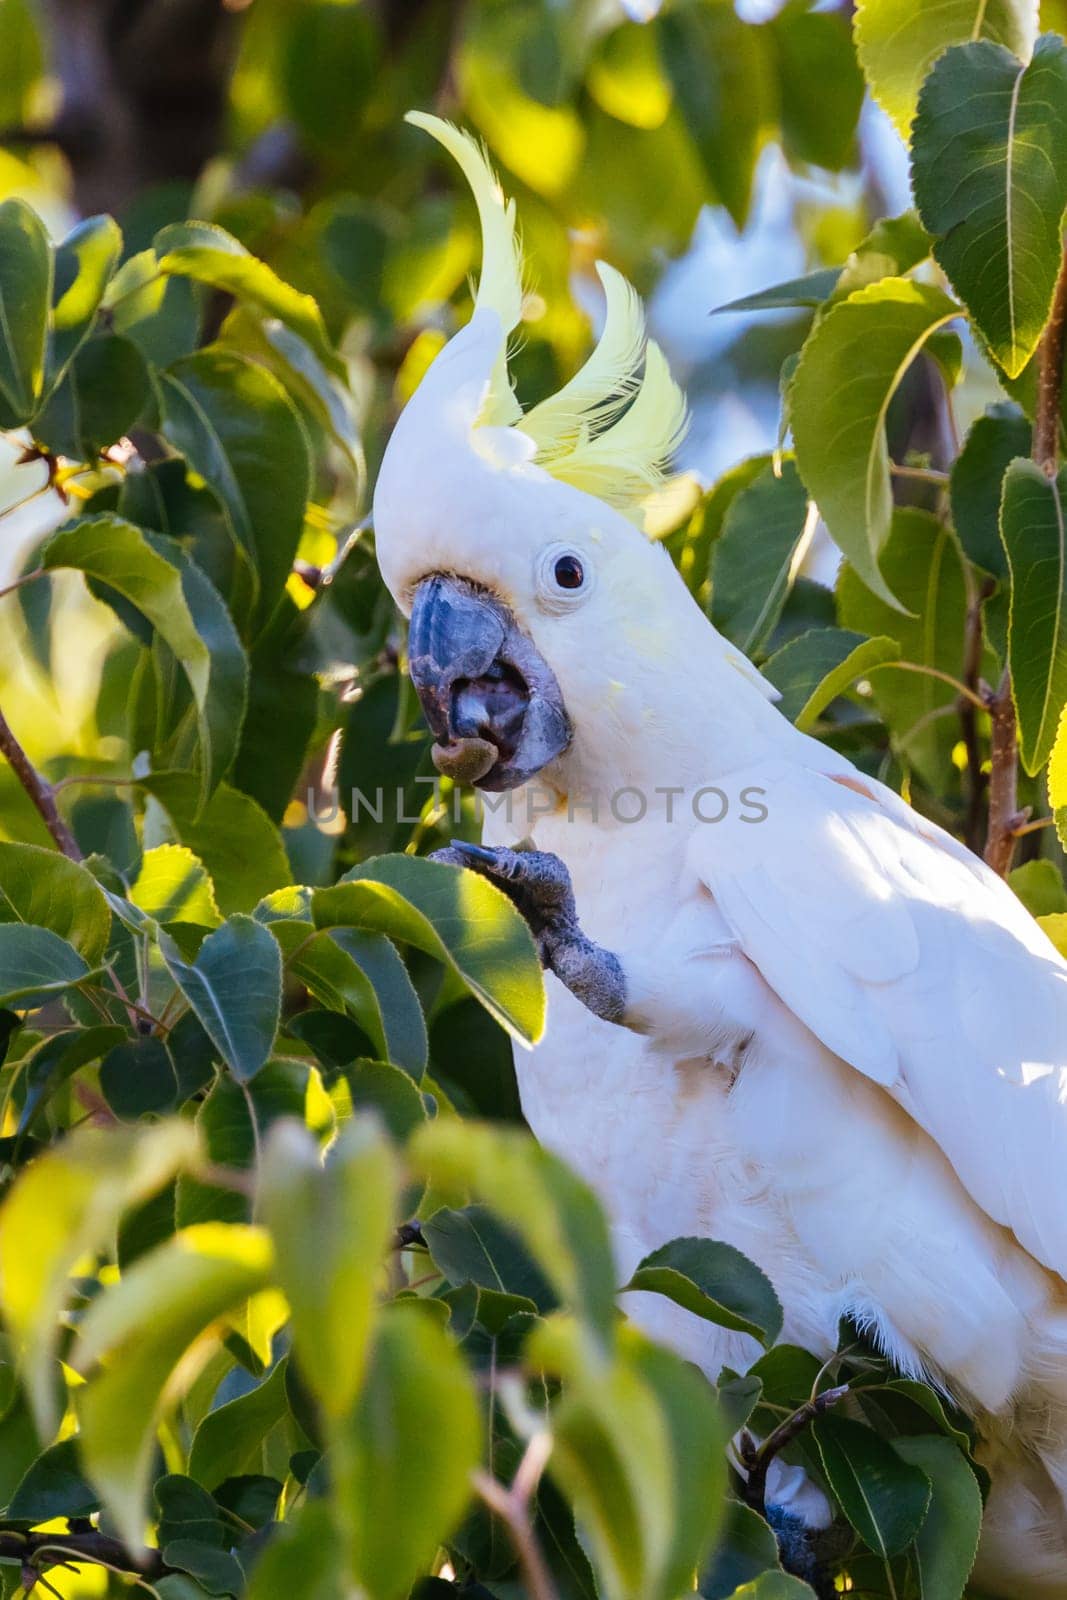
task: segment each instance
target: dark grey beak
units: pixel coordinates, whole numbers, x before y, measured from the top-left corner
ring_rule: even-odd
[[[552,672],[502,601],[466,580],[434,574],[420,582],[414,597],[409,632],[409,660],[411,677],[435,740],[433,760],[443,775],[493,791],[504,791],[525,783],[566,749],[572,735],[559,686]]]

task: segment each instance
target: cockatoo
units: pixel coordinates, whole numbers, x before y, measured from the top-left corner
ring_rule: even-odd
[[[439,769],[478,786],[487,802],[482,846],[454,846],[447,859],[482,872],[506,889],[528,918],[545,965],[550,1007],[544,1041],[515,1060],[524,1113],[534,1133],[593,1183],[610,1217],[621,1282],[647,1253],[679,1235],[724,1239],[754,1260],[772,1280],[785,1310],[784,1339],[829,1356],[845,1313],[865,1328],[901,1372],[931,1380],[977,1418],[993,1482],[977,1569],[982,1591],[1018,1600],[1067,1596],[1067,966],[1008,887],[952,837],[781,716],[767,682],[710,624],[663,549],[640,531],[640,507],[682,435],[686,408],[628,284],[603,264],[604,332],[586,365],[555,395],[523,414],[509,385],[506,341],[521,319],[523,288],[515,220],[477,143],[444,122],[412,114],[454,156],[475,193],[483,234],[483,263],[473,317],[442,349],[399,419],[380,468],[373,513],[380,570],[409,623],[409,667],[434,738]],[[700,1320],[660,1296],[631,1294],[626,1305],[646,1329],[717,1377],[724,1364],[742,1370],[760,1353],[753,1339]],[[780,1521],[825,1525],[829,1507],[815,1483],[776,1463],[769,1490]]]

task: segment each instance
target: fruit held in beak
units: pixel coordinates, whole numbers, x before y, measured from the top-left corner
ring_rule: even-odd
[[[488,774],[497,761],[498,753],[496,746],[484,739],[476,737],[461,737],[444,743],[436,741],[431,750],[431,757],[436,768],[441,774],[460,784],[475,785]]]

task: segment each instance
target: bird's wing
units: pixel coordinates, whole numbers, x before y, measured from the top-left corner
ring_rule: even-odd
[[[733,775],[732,792],[760,788],[767,817],[756,822],[742,820],[754,810],[734,806],[722,823],[696,827],[689,857],[745,953],[784,1002],[828,1048],[889,1091],[940,1146],[973,1199],[1050,1269],[1067,1278],[1067,965],[1008,887],[956,841],[912,812],[897,795],[846,767],[828,771],[782,762]]]

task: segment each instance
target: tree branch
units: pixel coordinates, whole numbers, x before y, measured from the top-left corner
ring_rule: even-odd
[[[817,1418],[837,1404],[849,1391],[848,1384],[823,1391],[790,1415],[757,1447],[747,1434],[743,1436],[741,1454],[743,1463],[747,1471],[747,1480],[744,1491],[746,1503],[760,1515],[766,1516],[766,1486],[767,1474],[772,1461]]]
[[[165,1565],[160,1550],[147,1548],[136,1556],[120,1541],[92,1528],[64,1534],[53,1532],[24,1532],[0,1529],[0,1558],[19,1560],[26,1566],[33,1567],[39,1551],[44,1565],[55,1566],[70,1562],[89,1562],[150,1579],[164,1576],[170,1569]]]
[[[12,731],[2,711],[0,711],[0,753],[7,759],[20,783],[38,812],[59,849],[72,860],[80,861],[85,858],[73,835],[60,815],[56,803],[53,789],[36,771]]]
[[[1019,813],[1017,793],[1018,751],[1016,716],[1009,667],[1005,667],[1001,682],[988,701],[991,723],[991,770],[989,786],[989,820],[984,859],[1002,877],[1010,870],[1020,825],[1027,819]],[[1031,458],[1051,480],[1058,470],[1065,346],[1067,339],[1067,252],[1064,253],[1054,293],[1051,312],[1039,349],[1037,398]]]
[[[551,1450],[551,1436],[546,1430],[535,1434],[528,1444],[511,1486],[507,1488],[489,1473],[478,1468],[471,1477],[475,1491],[487,1507],[506,1527],[516,1554],[529,1600],[559,1600],[557,1590],[535,1536],[530,1508]]]

